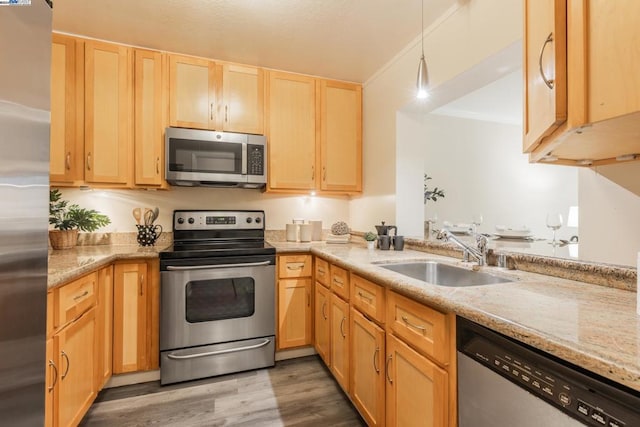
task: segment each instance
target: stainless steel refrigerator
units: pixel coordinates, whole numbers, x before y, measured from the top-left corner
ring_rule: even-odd
[[[23,426],[42,426],[44,422],[47,267],[47,254],[50,100],[50,70],[52,9],[45,0],[0,0],[0,425]]]

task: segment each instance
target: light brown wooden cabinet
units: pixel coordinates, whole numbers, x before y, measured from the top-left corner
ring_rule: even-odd
[[[212,129],[216,127],[217,114],[216,101],[216,69],[215,62],[204,59],[177,55],[169,55],[169,102],[170,126],[203,129]]]
[[[106,383],[111,378],[112,372],[113,338],[113,266],[110,265],[99,270],[97,274],[97,288],[96,337],[96,386],[98,391],[102,389]]]
[[[91,184],[107,184],[113,186],[131,186],[133,103],[132,70],[132,48],[121,45],[88,40],[85,43],[85,103],[84,107],[85,121],[85,181]]]
[[[278,330],[277,341],[277,346],[279,350],[296,347],[311,345],[313,341],[312,332],[312,256],[306,255],[282,255],[278,257],[278,302],[277,311],[278,315],[277,326]]]
[[[319,88],[320,92],[320,168],[321,174],[320,189],[324,191],[332,191],[354,193],[362,191],[362,85],[326,80],[320,80]]]
[[[164,88],[166,61],[166,55],[161,52],[135,49],[134,56],[134,185],[141,186],[160,187],[167,184],[164,178],[164,132],[167,122],[167,92]]]
[[[222,92],[218,116],[222,122],[218,124],[218,128],[226,131],[256,134],[264,134],[264,71],[260,68],[226,63],[221,65],[220,71]]]
[[[370,427],[380,427],[385,425],[385,331],[368,319],[357,310],[351,307],[351,353],[350,394],[354,404]]]
[[[440,368],[432,362],[392,335],[388,333],[386,342],[387,348],[386,365],[386,418],[388,426],[434,426],[444,427],[449,425],[448,400],[449,394],[447,372]]]
[[[84,88],[84,44],[73,37],[54,33],[52,37],[51,90],[50,166],[50,182],[55,183],[65,183],[70,185],[77,181],[82,181],[84,177],[84,131],[83,127],[84,119],[83,100]]]
[[[146,262],[142,261],[119,262],[114,265],[114,288],[113,373],[117,374],[155,369],[159,367],[159,269],[158,260],[150,260]]]
[[[527,0],[525,4],[525,95],[524,152],[530,152],[530,160],[567,165],[590,166],[640,159],[640,95],[640,51],[629,41],[640,38],[640,30],[636,18],[640,13],[640,3],[633,0],[610,2],[602,0],[546,0],[542,2]],[[547,42],[550,33],[553,40]]]
[[[330,330],[330,343],[329,347],[330,353],[330,369],[338,383],[342,387],[345,392],[349,393],[350,349],[350,327],[349,304],[343,300],[335,293],[331,293],[329,310],[330,314],[329,324]]]
[[[314,324],[315,332],[314,334],[315,348],[318,353],[327,366],[331,366],[330,351],[331,336],[330,321],[330,291],[317,281],[315,285],[314,310]]]

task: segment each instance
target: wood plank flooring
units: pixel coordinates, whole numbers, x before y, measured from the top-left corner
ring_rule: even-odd
[[[102,390],[80,426],[116,426],[120,427],[145,426],[178,426],[183,427],[212,426],[335,426],[346,427],[366,425],[317,355],[277,362],[274,368],[228,375],[161,387],[159,381]]]

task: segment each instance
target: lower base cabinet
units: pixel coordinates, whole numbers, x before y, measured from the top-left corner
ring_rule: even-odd
[[[443,427],[448,425],[448,383],[447,372],[437,366],[428,359],[415,351],[391,334],[387,334],[386,379],[386,418],[388,426],[396,426],[409,427],[416,426]]]
[[[328,367],[330,365],[330,323],[329,319],[330,299],[330,291],[326,288],[317,282],[316,281],[314,299],[315,305],[314,310],[315,332],[315,349]]]
[[[352,356],[350,394],[353,402],[369,427],[380,427],[385,425],[385,369],[384,365],[385,355],[385,331],[366,318],[356,310],[351,308],[351,352]]]
[[[349,393],[349,370],[350,366],[349,351],[350,324],[349,319],[349,304],[335,294],[331,293],[330,298],[330,352],[330,369],[337,381],[345,392]]]

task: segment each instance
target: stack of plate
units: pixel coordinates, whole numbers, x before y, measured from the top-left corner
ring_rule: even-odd
[[[531,239],[533,236],[530,229],[527,226],[511,227],[500,225],[496,225],[496,230],[494,233],[497,237],[508,239],[518,239],[522,240],[527,239]]]
[[[448,221],[444,221],[443,223],[443,227],[448,230],[452,233],[457,234],[470,234],[472,231],[472,224],[464,223],[455,223],[455,224]]]

